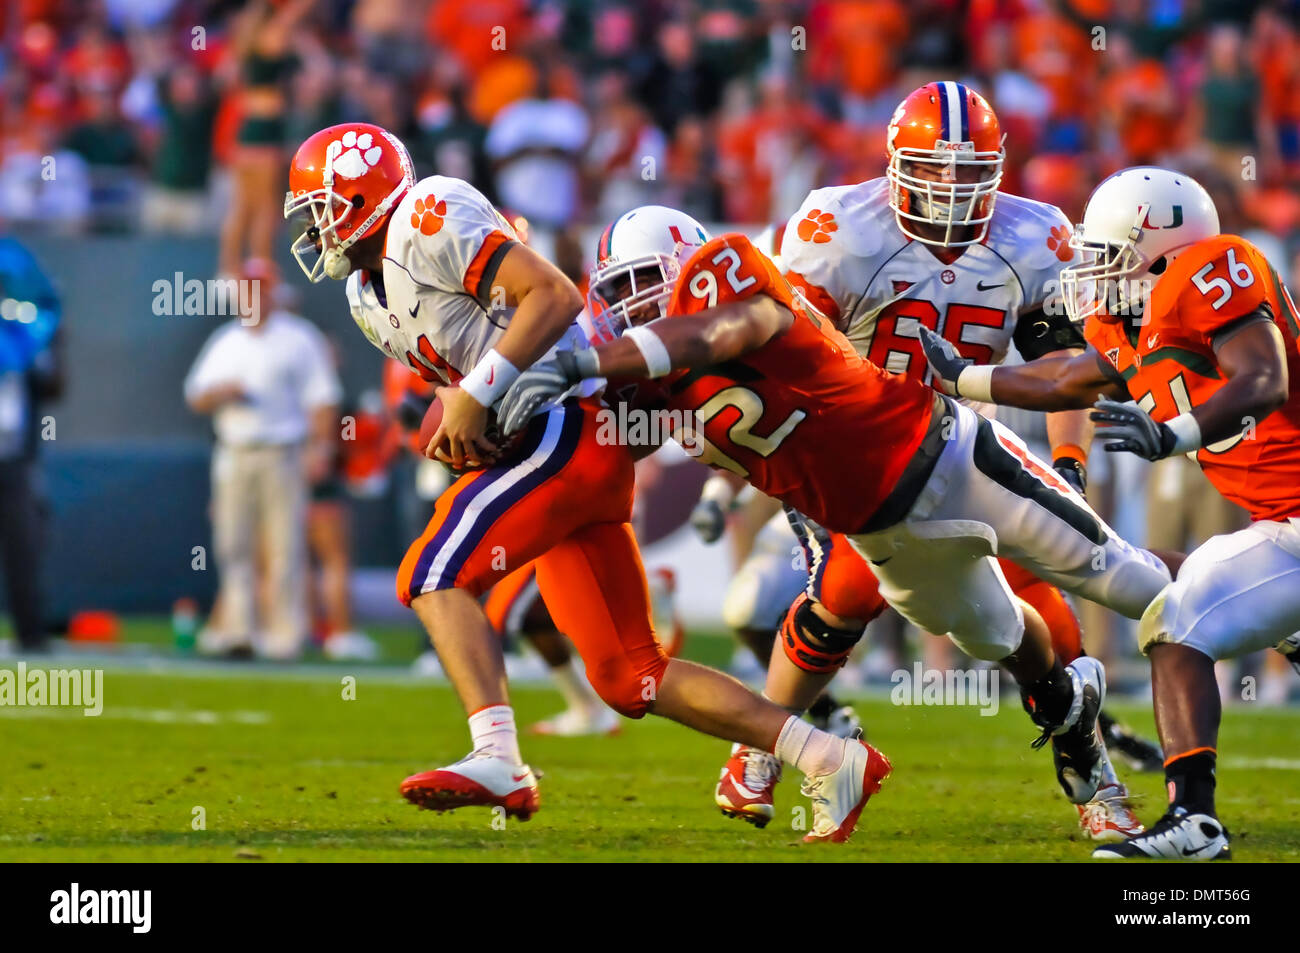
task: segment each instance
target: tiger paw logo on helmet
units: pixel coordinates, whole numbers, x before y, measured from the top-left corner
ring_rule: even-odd
[[[816,243],[825,243],[830,241],[830,234],[838,230],[838,226],[831,211],[824,212],[818,209],[812,209],[807,215],[797,226],[797,233],[802,241]]]
[[[374,142],[372,135],[368,132],[363,132],[359,136],[355,130],[347,130],[341,138],[330,143],[329,152],[335,156],[332,168],[335,174],[343,178],[350,179],[358,178],[379,162],[382,155],[382,148]]]
[[[415,201],[411,218],[412,227],[418,229],[423,235],[431,236],[439,232],[443,226],[447,208],[446,201],[438,199],[431,194]]]
[[[1048,248],[1055,253],[1057,258],[1063,262],[1069,262],[1073,256],[1073,252],[1069,245],[1071,234],[1070,227],[1059,225],[1051,228],[1049,235],[1046,240]]]

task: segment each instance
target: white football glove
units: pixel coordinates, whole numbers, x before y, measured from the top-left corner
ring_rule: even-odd
[[[536,363],[519,375],[502,398],[497,409],[497,418],[501,433],[508,437],[525,429],[539,406],[554,399],[585,379],[598,376],[598,360],[593,349],[578,351],[559,351],[553,360]]]
[[[924,354],[934,373],[940,388],[944,393],[953,396],[960,396],[957,383],[962,371],[974,364],[971,360],[961,356],[952,343],[943,338],[924,325],[918,325],[919,337]]]

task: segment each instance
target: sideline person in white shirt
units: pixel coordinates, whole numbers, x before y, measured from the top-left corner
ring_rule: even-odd
[[[206,342],[184,383],[185,400],[196,413],[212,414],[217,440],[212,466],[213,498],[211,512],[220,583],[218,620],[210,620],[199,647],[211,653],[242,653],[252,649],[267,658],[292,659],[300,653],[308,633],[305,520],[310,474],[329,466],[342,391],[326,339],[310,321],[288,311],[271,309],[276,273],[271,262],[251,260],[244,265],[241,280],[257,282],[258,295],[244,294],[248,312],[220,327]],[[257,594],[265,591],[265,618],[257,626]],[[266,575],[259,586],[258,568]]]

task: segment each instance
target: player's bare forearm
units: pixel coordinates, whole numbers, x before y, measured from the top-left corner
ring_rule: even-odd
[[[708,309],[697,314],[660,319],[644,326],[660,339],[674,369],[706,366],[739,357],[764,345],[774,336],[788,328],[794,317],[791,312],[771,297],[761,294],[743,300]],[[648,377],[649,369],[636,342],[630,338],[621,338],[596,348],[601,376],[632,379]]]
[[[1085,408],[1051,411],[1046,415],[1046,427],[1049,445],[1054,448],[1065,446],[1077,446],[1086,454],[1091,445],[1094,427]],[[1073,358],[1082,355],[1084,351],[1077,349],[1065,349],[1047,353],[1042,359]]]
[[[504,255],[492,285],[492,299],[496,300],[498,287],[505,304],[516,308],[507,328],[496,346],[496,350],[517,368],[522,369],[531,365],[551,348],[572,324],[583,306],[582,296],[570,280],[552,264],[525,245],[516,244]]]
[[[1227,381],[1212,397],[1190,411],[1200,428],[1202,445],[1210,444],[1239,434],[1257,424],[1287,401],[1289,390],[1289,380],[1285,354],[1285,345],[1280,330],[1270,321],[1260,321],[1236,333],[1217,350],[1216,355]]]
[[[1106,372],[1101,363],[1103,359],[1095,350],[1089,349],[1075,357],[1046,357],[1020,365],[996,368],[991,375],[991,393],[996,403],[1028,409],[1047,411],[1060,411],[1090,408],[1100,396],[1126,399],[1126,388]]]

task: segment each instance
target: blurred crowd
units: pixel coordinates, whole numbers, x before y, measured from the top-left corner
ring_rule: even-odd
[[[13,0],[3,6],[0,214],[12,222],[54,229],[216,231],[225,223],[221,270],[267,252],[279,218],[286,156],[305,135],[336,120],[365,119],[391,128],[408,142],[419,170],[461,176],[542,228],[601,221],[647,200],[676,205],[705,220],[763,224],[787,217],[811,187],[881,174],[885,127],[898,100],[920,81],[957,75],[990,97],[1007,131],[1007,189],[1054,202],[1076,218],[1092,185],[1111,169],[1145,161],[1173,164],[1204,178],[1220,200],[1226,230],[1266,232],[1285,244],[1290,263],[1300,231],[1300,6],[1293,0],[347,0]]]

